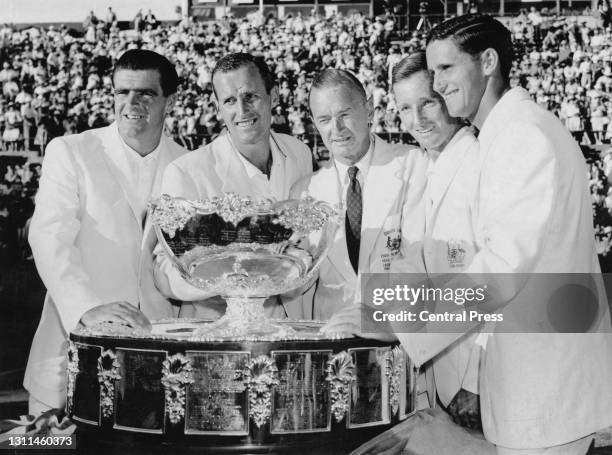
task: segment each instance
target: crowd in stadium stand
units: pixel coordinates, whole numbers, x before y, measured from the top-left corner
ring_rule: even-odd
[[[32,149],[41,151],[53,137],[107,124],[113,120],[113,103],[110,71],[114,59],[127,49],[140,46],[163,53],[175,61],[182,83],[176,108],[167,120],[167,131],[190,150],[208,141],[221,130],[212,102],[211,71],[217,58],[225,53],[240,51],[262,54],[278,76],[281,100],[273,119],[274,128],[308,139],[313,131],[307,104],[308,85],[312,75],[324,67],[332,66],[352,70],[364,84],[374,103],[375,113],[372,129],[378,133],[399,133],[402,128],[388,85],[390,70],[401,58],[422,45],[423,34],[413,33],[400,42],[391,40],[398,28],[394,18],[369,18],[359,14],[324,18],[317,15],[262,19],[257,13],[246,19],[231,19],[202,23],[186,18],[174,25],[160,24],[151,11],[136,13],[133,30],[120,32],[114,11],[110,7],[105,18],[97,18],[92,11],[83,22],[84,35],[64,26],[16,30],[7,25],[0,27],[0,56],[3,63],[0,72],[0,125],[2,150]],[[534,7],[529,13],[523,12],[511,25],[520,59],[513,73],[514,82],[527,87],[535,100],[561,117],[579,141],[590,143],[608,143],[612,137],[612,108],[609,95],[612,88],[612,37],[609,29],[577,22],[574,18],[543,17]]]
[[[175,24],[161,24],[151,12],[137,11],[131,30],[119,31],[115,12],[109,7],[105,17],[99,19],[92,11],[85,20],[82,33],[64,26],[34,27],[19,29],[0,24],[0,151],[36,150],[42,155],[46,145],[52,138],[106,125],[113,121],[113,95],[110,71],[116,58],[127,49],[141,46],[162,53],[174,61],[182,81],[174,111],[166,120],[166,132],[190,150],[210,141],[222,128],[215,112],[211,82],[211,72],[217,58],[229,52],[248,52],[262,55],[277,76],[281,104],[274,109],[272,124],[275,130],[295,135],[313,147],[314,129],[309,117],[308,90],[311,77],[322,68],[329,66],[353,71],[363,83],[374,104],[373,131],[380,134],[399,134],[403,127],[389,91],[390,69],[406,55],[423,46],[424,33],[403,33],[393,16],[370,18],[358,13],[325,18],[315,14],[263,19],[258,13],[244,19],[226,18],[212,22],[199,22],[187,17]],[[513,84],[526,87],[537,102],[559,116],[579,142],[589,144],[611,143],[612,135],[612,27],[603,28],[606,11],[600,11],[601,19],[582,23],[571,17],[548,16],[532,8],[509,22],[519,58],[512,73]],[[612,218],[607,208],[612,206],[612,196],[606,179],[612,174],[610,155],[586,156],[590,166],[600,252],[606,254],[612,245]],[[7,217],[9,201],[18,193],[29,198],[37,184],[36,173],[27,162],[20,167],[0,166],[0,225]]]

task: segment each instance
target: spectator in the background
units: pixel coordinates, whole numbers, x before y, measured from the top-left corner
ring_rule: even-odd
[[[20,128],[22,123],[22,119],[21,115],[13,103],[10,103],[7,110],[4,115],[4,121],[5,127],[2,138],[8,150],[13,151],[17,150],[17,143],[20,139]]]
[[[139,32],[142,30],[143,24],[143,16],[142,9],[139,9],[135,16],[133,20],[133,23],[134,31]]]
[[[109,23],[109,26],[113,24],[117,21],[117,17],[115,12],[113,11],[112,7],[109,6],[107,11],[105,20],[108,25]]]

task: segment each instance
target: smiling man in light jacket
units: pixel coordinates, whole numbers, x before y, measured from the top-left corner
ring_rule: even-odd
[[[212,79],[218,113],[225,123],[227,131],[208,145],[186,155],[169,166],[163,178],[162,192],[174,197],[181,197],[192,200],[220,197],[225,193],[232,192],[242,196],[250,196],[253,200],[269,199],[281,201],[289,198],[290,189],[297,180],[312,173],[312,154],[305,144],[291,136],[270,131],[272,109],[278,102],[278,92],[273,74],[263,60],[246,53],[233,53],[220,59],[213,70]],[[182,278],[162,247],[156,247],[156,283],[163,294],[183,301],[179,316],[215,319],[225,313],[225,301],[217,296],[212,296],[194,287]],[[266,300],[265,306],[268,316],[301,319],[305,317],[299,305],[282,305],[277,296]]]
[[[502,294],[491,293],[490,310],[500,309],[504,322],[488,326],[484,332],[495,332],[490,336],[482,336],[480,342],[484,346],[480,374],[482,423],[485,436],[500,454],[522,453],[537,454],[586,453],[596,431],[612,424],[612,341],[610,316],[605,291],[596,288],[600,271],[595,248],[591,200],[583,155],[571,135],[555,116],[534,103],[523,88],[510,88],[509,76],[512,65],[512,45],[510,33],[499,21],[485,15],[466,15],[445,21],[430,31],[426,53],[428,66],[434,76],[434,89],[441,94],[451,115],[466,118],[479,130],[480,174],[475,202],[474,226],[478,248],[464,273],[483,278],[486,285],[504,283]],[[437,332],[425,337],[398,336],[416,363],[428,360],[454,342],[453,334]],[[551,326],[553,333],[539,333],[538,327]],[[578,288],[586,291],[578,298],[570,292]],[[461,326],[467,331],[479,324],[474,322]]]
[[[122,55],[115,66],[113,77],[116,122],[107,127],[55,139],[47,146],[34,213],[29,232],[29,239],[37,269],[47,289],[41,320],[34,338],[24,378],[24,387],[30,392],[30,413],[35,415],[47,409],[64,407],[66,397],[66,357],[69,333],[79,326],[89,326],[108,321],[146,329],[150,327],[149,319],[170,317],[174,314],[172,304],[153,286],[152,253],[156,241],[154,233],[146,217],[147,205],[150,199],[159,196],[163,170],[167,164],[184,153],[184,149],[162,134],[164,117],[173,107],[179,79],[172,64],[164,57],[152,51],[130,50]]]

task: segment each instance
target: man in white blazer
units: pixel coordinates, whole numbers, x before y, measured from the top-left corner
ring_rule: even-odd
[[[550,323],[565,296],[540,286],[537,274],[550,274],[561,283],[580,273],[593,275],[592,282],[596,283],[600,271],[595,250],[590,196],[583,157],[578,146],[558,119],[534,103],[522,88],[509,89],[509,75],[512,64],[512,45],[509,31],[492,17],[478,15],[466,15],[445,21],[430,32],[427,47],[427,63],[434,76],[434,89],[442,95],[451,115],[469,119],[480,132],[480,170],[474,220],[478,249],[465,272],[477,277],[484,273],[512,274],[514,282],[505,280],[507,294],[494,302],[504,315],[503,325],[497,323],[482,330],[493,334],[480,337],[484,347],[480,372],[481,409],[484,436],[495,445],[496,453],[567,453],[586,454],[594,432],[612,424],[612,341],[610,318],[605,292],[600,292],[589,299],[570,300],[578,320],[585,312],[592,311],[592,315],[583,328],[568,330],[587,333],[536,333],[540,323]],[[453,334],[436,332],[421,338],[402,333],[397,335],[417,364],[428,360],[456,341]],[[509,333],[513,324],[524,329],[521,333]],[[475,323],[461,325],[466,331],[475,328]],[[526,315],[543,318],[527,320]]]
[[[427,157],[419,148],[398,144],[390,144],[370,133],[369,126],[373,113],[372,106],[360,82],[347,70],[326,69],[316,76],[311,89],[309,102],[314,122],[332,158],[315,174],[299,181],[291,192],[297,196],[309,196],[341,207],[343,222],[337,231],[332,248],[320,268],[318,280],[315,285],[313,315],[314,319],[327,320],[341,309],[361,303],[359,277],[361,273],[390,271],[391,263],[406,245],[400,245],[402,238],[411,239],[409,233],[401,233],[402,208],[405,204],[407,215],[418,221],[413,224],[417,232],[411,238],[420,241],[422,237],[422,210],[421,201],[426,181]],[[351,239],[352,234],[349,194],[354,185],[362,195],[358,243]],[[356,168],[355,178],[351,177],[351,170]]]
[[[423,256],[426,272],[437,285],[442,285],[446,279],[468,267],[477,250],[476,238],[472,222],[475,195],[477,190],[479,165],[478,142],[464,121],[450,116],[441,97],[432,88],[433,79],[428,70],[424,51],[411,54],[396,64],[393,69],[392,80],[393,93],[403,126],[427,153],[429,160],[427,175],[427,185],[424,196],[425,216],[425,231],[423,243]],[[438,397],[457,423],[474,428],[481,427],[478,400],[478,383],[480,348],[475,342],[477,335],[472,333],[447,348],[434,358],[433,365]],[[399,261],[393,271],[403,272]],[[406,223],[413,223],[412,219],[406,219]]]
[[[273,74],[263,60],[246,53],[233,53],[220,59],[213,70],[212,79],[218,112],[228,130],[209,144],[173,162],[165,172],[162,185],[162,193],[193,200],[217,197],[229,192],[258,199],[288,200],[291,187],[299,179],[312,173],[312,154],[305,144],[291,136],[272,132],[270,127],[272,109],[278,102],[278,92]],[[155,251],[156,257],[155,277],[157,285],[164,295],[184,301],[179,316],[215,319],[225,313],[225,301],[217,296],[211,296],[196,288],[183,279],[159,244]],[[301,306],[297,304],[280,305],[277,296],[267,300],[265,304],[267,314],[272,317],[305,318]]]
[[[146,329],[151,327],[148,319],[170,317],[175,314],[171,303],[157,291],[153,281],[152,253],[156,240],[150,224],[146,219],[147,201],[160,195],[162,172],[166,165],[184,153],[184,149],[162,134],[165,115],[172,109],[179,79],[173,66],[166,58],[152,51],[129,50],[119,59],[114,70],[115,122],[107,127],[55,139],[47,146],[29,237],[37,269],[47,289],[41,320],[33,341],[23,384],[30,394],[30,414],[37,414],[45,409],[63,407],[66,396],[66,357],[69,333],[79,326],[89,326],[108,321]]]

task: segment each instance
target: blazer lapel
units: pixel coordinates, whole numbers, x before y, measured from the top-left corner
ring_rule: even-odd
[[[404,160],[394,159],[394,155],[387,155],[385,144],[375,138],[375,145],[372,160],[366,177],[365,190],[363,194],[363,204],[361,238],[359,260],[360,270],[368,270],[369,259],[377,239],[384,226],[383,222],[396,202],[398,197],[402,192],[402,187],[405,183],[403,180]]]
[[[325,201],[333,205],[340,206],[342,198],[339,192],[341,188],[337,171],[331,159],[329,163],[326,167],[319,170],[312,178],[309,187],[308,193],[315,199]],[[327,257],[332,264],[344,278],[347,282],[352,282],[356,279],[356,275],[351,265],[346,244],[345,219],[345,207],[342,207],[339,225],[333,241],[333,245],[330,250]]]
[[[130,184],[129,178],[131,171],[127,158],[125,154],[124,146],[120,138],[116,123],[114,123],[107,127],[106,136],[103,146],[104,154],[108,158],[107,163],[114,177],[121,188],[130,207],[135,221],[141,230],[142,228],[137,209],[137,203]]]
[[[172,140],[168,138],[162,133],[161,142],[153,184],[149,201],[153,201],[157,199],[161,196],[161,189],[164,171],[169,163],[179,156],[172,153],[172,145],[168,142]],[[148,210],[144,225],[144,232],[142,242],[143,247],[148,241],[153,231],[149,215],[148,217]]]
[[[271,132],[269,143],[270,143],[270,150],[273,158],[272,169],[270,177],[270,182],[273,194],[280,200],[285,199],[290,192],[290,183],[295,181],[295,177],[293,175],[294,170],[289,159],[287,159],[287,155],[281,147],[281,142],[277,140],[275,133]]]

